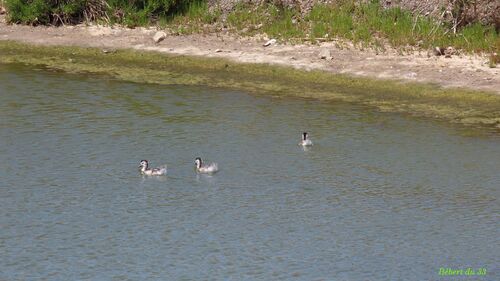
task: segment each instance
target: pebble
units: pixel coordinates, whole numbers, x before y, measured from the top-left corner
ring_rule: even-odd
[[[158,33],[157,31],[153,37],[153,41],[156,43],[158,43],[165,39],[167,35],[166,33],[162,31],[158,31]]]
[[[319,57],[321,59],[330,60],[334,58],[331,55],[331,54],[330,50],[326,49],[322,49],[320,52]]]
[[[269,40],[265,43],[262,45],[265,47],[267,47],[271,45],[276,43],[277,40],[275,39],[271,39]]]

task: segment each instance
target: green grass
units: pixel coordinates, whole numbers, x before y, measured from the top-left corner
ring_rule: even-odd
[[[304,22],[300,21],[297,11],[289,9],[283,9],[271,4],[254,7],[248,4],[240,4],[228,15],[226,21],[229,28],[236,32],[241,32],[245,35],[252,35],[263,32],[267,34],[271,37],[292,40],[299,38],[303,38],[305,34]]]
[[[354,7],[346,5],[331,9],[326,6],[316,5],[305,19],[311,23],[312,27],[311,38],[323,37],[327,34],[330,36],[337,36],[348,39],[353,39],[354,22],[351,14],[354,10]]]
[[[130,27],[150,25],[157,22],[161,19],[170,18],[178,14],[183,14],[193,2],[199,3],[203,0],[4,0],[9,13],[9,21],[15,23],[20,23],[36,25],[40,24],[45,25],[70,24],[82,22],[86,16],[98,20],[104,17],[112,23],[119,23]]]
[[[182,13],[172,15],[161,19],[158,24],[163,28],[167,27],[180,34],[200,33],[207,31],[211,31],[210,26],[217,22],[221,16],[220,11],[216,10],[210,12],[206,2],[202,1],[191,1],[185,8]],[[208,26],[208,30],[206,30],[205,26]]]
[[[130,27],[152,25],[156,24],[164,27],[168,23],[172,23],[174,18],[177,18],[180,14],[186,19],[202,18],[208,21],[210,20],[203,18],[209,15],[204,11],[208,11],[207,5],[205,1],[199,0],[137,0],[106,0],[110,7],[109,12],[112,16],[111,19],[113,23],[123,24]],[[191,28],[195,26],[195,22],[193,20]]]
[[[25,1],[19,0],[6,0],[6,6],[9,12],[9,18],[11,22],[20,23],[32,24],[41,23],[50,23],[50,19],[49,17],[51,8],[48,3],[42,0],[35,0],[28,5]]]
[[[100,49],[71,47],[47,47],[26,45],[12,42],[0,41],[0,63],[20,63],[32,65],[42,65],[52,69],[81,73],[92,73],[115,77],[121,80],[144,83],[198,85],[231,88],[276,96],[290,96],[320,99],[330,101],[344,101],[367,105],[386,111],[410,113],[419,116],[429,116],[467,124],[477,124],[500,128],[500,95],[484,92],[459,89],[444,89],[429,85],[362,78],[356,78],[319,71],[302,71],[291,68],[261,64],[247,64],[235,63],[222,59],[180,56],[172,56],[151,52],[138,52],[130,50],[118,50],[113,53],[104,54]]]
[[[356,4],[352,1],[345,0],[330,4],[319,4],[314,6],[308,15],[302,18],[298,11],[280,8],[271,4],[253,9],[247,5],[241,5],[228,15],[227,21],[231,28],[237,31],[261,24],[262,29],[268,36],[283,40],[298,39],[314,41],[319,38],[323,40],[330,38],[343,38],[360,44],[373,46],[386,42],[395,47],[403,47],[412,46],[424,48],[429,48],[437,46],[445,47],[450,46],[470,52],[492,52],[500,50],[500,40],[498,34],[493,26],[484,26],[478,23],[472,24],[459,29],[455,35],[451,31],[451,26],[440,24],[425,16],[414,16],[410,12],[397,8],[383,9],[377,1],[361,4]],[[255,33],[250,30],[249,35]]]

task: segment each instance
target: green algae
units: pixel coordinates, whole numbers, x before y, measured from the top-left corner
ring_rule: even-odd
[[[420,116],[433,117],[470,125],[479,125],[500,128],[500,94],[462,89],[441,88],[433,85],[361,78],[329,73],[322,71],[305,71],[277,65],[237,63],[222,59],[200,57],[167,55],[162,53],[130,50],[120,50],[104,53],[101,49],[92,48],[49,46],[36,46],[7,41],[0,41],[0,63],[20,63],[30,65],[40,65],[48,68],[70,72],[100,74],[131,82],[171,85],[175,84],[186,85],[203,85],[236,89],[276,96],[290,96],[352,102],[372,106],[386,112],[403,112]]]

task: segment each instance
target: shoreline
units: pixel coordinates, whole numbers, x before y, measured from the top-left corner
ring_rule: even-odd
[[[313,70],[321,70],[336,74],[344,74],[356,77],[365,77],[374,79],[404,81],[431,84],[447,88],[462,88],[473,90],[493,92],[500,95],[500,67],[492,68],[488,67],[488,57],[484,55],[454,55],[450,58],[430,54],[424,50],[412,50],[403,55],[401,50],[385,46],[385,51],[381,52],[371,49],[362,49],[355,47],[352,43],[340,40],[318,44],[274,44],[268,47],[262,45],[269,39],[262,36],[250,37],[242,37],[226,32],[205,34],[175,35],[167,33],[165,39],[156,44],[152,38],[158,30],[156,27],[131,29],[122,27],[112,27],[93,25],[84,25],[53,27],[40,26],[6,25],[4,16],[0,16],[0,40],[8,40],[31,44],[49,46],[73,46],[109,49],[133,49],[143,51],[154,51],[167,54],[222,58],[241,63],[262,63],[282,65],[308,71]],[[320,59],[321,52],[328,54],[326,59]]]
[[[141,83],[206,85],[262,92],[268,92],[272,95],[306,97],[353,102],[372,106],[382,111],[410,113],[419,116],[435,117],[458,123],[500,128],[500,82],[498,78],[498,68],[491,69],[482,63],[482,59],[478,57],[451,58],[408,55],[373,54],[371,50],[337,49],[328,47],[332,60],[321,59],[318,54],[328,45],[280,45],[262,46],[263,38],[238,38],[222,34],[169,35],[157,45],[152,38],[157,28],[142,28],[132,29],[95,26],[33,27],[0,23],[0,62],[14,62],[41,65],[70,72],[86,72],[110,75],[119,79]],[[431,71],[428,75],[432,78],[434,71],[441,74],[448,69],[456,75],[436,81],[419,74]],[[411,72],[403,71],[401,67],[410,67]],[[459,68],[462,63],[473,68]],[[439,63],[449,64],[448,68],[442,67]]]

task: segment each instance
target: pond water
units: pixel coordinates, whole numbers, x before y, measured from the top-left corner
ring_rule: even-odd
[[[432,120],[379,112],[360,106],[294,98],[284,98],[204,87],[166,86],[127,83],[89,75],[75,75],[11,65],[0,65],[0,280],[492,280],[498,280],[499,248],[500,136]],[[168,164],[167,177],[143,177],[138,173],[140,159],[148,159],[153,166]],[[198,156],[217,162],[221,170],[213,176],[196,175],[193,160]],[[486,276],[438,276],[440,267],[486,269]],[[302,131],[308,131],[315,145],[308,151],[297,145]]]

